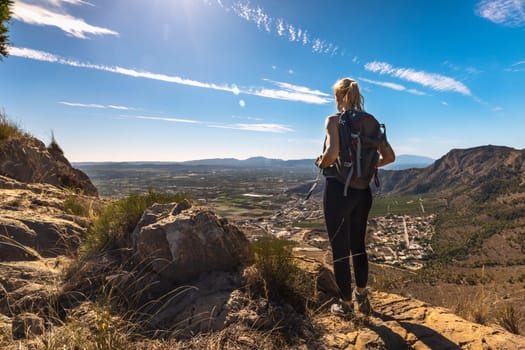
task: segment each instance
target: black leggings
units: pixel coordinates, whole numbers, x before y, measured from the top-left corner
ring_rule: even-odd
[[[355,278],[356,286],[362,288],[367,286],[368,276],[368,261],[365,246],[365,238],[368,216],[372,203],[371,189],[361,190],[349,189],[346,198],[343,194],[344,185],[334,178],[327,178],[324,191],[323,204],[326,226],[332,249],[335,278],[341,294],[341,298],[345,300],[351,300],[352,296],[350,263],[349,258],[351,254]]]

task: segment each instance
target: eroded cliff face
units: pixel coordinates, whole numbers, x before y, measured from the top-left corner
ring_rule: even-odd
[[[65,157],[61,149],[54,142],[50,147],[46,147],[43,142],[35,138],[28,136],[21,136],[7,139],[0,144],[0,175],[8,177],[26,183],[34,183],[49,184],[58,187],[62,187],[75,190],[89,196],[98,196],[98,191],[86,174],[79,170],[72,167],[70,163]]]

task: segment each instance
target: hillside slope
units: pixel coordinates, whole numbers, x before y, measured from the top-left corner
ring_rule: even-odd
[[[428,167],[421,169],[412,169],[396,171],[381,171],[382,192],[399,195],[434,193],[442,191],[446,193],[460,193],[466,190],[471,193],[485,193],[489,191],[515,191],[525,184],[525,150],[518,150],[508,147],[488,145],[467,149],[454,149]]]

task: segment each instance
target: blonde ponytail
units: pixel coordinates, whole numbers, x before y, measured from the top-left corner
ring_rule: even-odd
[[[339,99],[338,109],[343,110],[347,110],[354,109],[360,111],[364,111],[364,99],[359,90],[359,87],[356,81],[350,78],[343,78],[335,83],[333,87],[334,93]]]

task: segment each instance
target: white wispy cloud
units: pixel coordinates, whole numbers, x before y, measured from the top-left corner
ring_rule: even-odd
[[[245,116],[240,116],[232,115],[232,119],[241,119],[257,121],[262,121],[263,119],[261,118]]]
[[[368,79],[364,78],[360,78],[359,80],[372,84],[380,86],[389,88],[395,90],[399,91],[403,91],[406,90],[406,87],[402,85],[394,83],[388,82],[381,82]]]
[[[88,63],[64,58],[47,52],[26,48],[9,47],[8,50],[11,56],[21,57],[36,60],[60,64],[74,67],[98,70],[134,77],[161,81],[176,84],[201,88],[229,92],[237,95],[244,94],[276,99],[315,104],[326,104],[332,101],[327,94],[306,87],[294,85],[288,83],[269,81],[273,84],[281,88],[280,89],[264,88],[256,88],[252,87],[244,88],[238,87],[234,84],[217,84],[204,82],[175,76],[132,69],[116,66],[111,66]]]
[[[240,123],[236,124],[209,124],[208,127],[231,129],[247,131],[267,132],[274,133],[282,133],[293,132],[294,130],[289,127],[285,125],[277,124],[263,124],[265,123],[257,124],[247,124]]]
[[[87,1],[81,0],[43,0],[55,6],[60,7],[62,3],[64,3],[74,5],[83,5],[94,6],[93,4]]]
[[[256,24],[259,29],[269,33],[275,32],[280,37],[286,37],[289,41],[299,43],[305,46],[310,46],[313,52],[317,53],[334,55],[338,53],[339,48],[334,44],[315,37],[311,37],[305,29],[297,25],[291,24],[280,18],[273,18],[269,15],[259,6],[253,7],[248,0],[241,1],[230,0],[228,5],[223,1],[218,2],[220,7],[228,11],[232,11],[233,13],[249,22]]]
[[[328,94],[318,90],[313,90],[307,87],[296,85],[291,84],[289,83],[276,81],[269,79],[262,79],[269,82],[283,89],[290,91],[319,96],[323,96],[327,97],[332,95]]]
[[[514,27],[520,27],[525,26],[525,0],[482,0],[477,4],[475,12],[479,16],[498,24]]]
[[[30,59],[47,62],[58,63],[59,59],[56,55],[49,53],[43,51],[26,48],[10,47],[8,48],[8,50],[10,55]]]
[[[188,119],[184,119],[167,117],[144,116],[143,116],[134,116],[134,118],[138,119],[149,120],[153,120],[169,122],[180,123],[199,124],[203,124],[203,122],[201,121]]]
[[[254,90],[250,93],[259,96],[263,96],[271,98],[317,104],[326,104],[333,101],[329,94],[323,92],[318,90],[313,90],[307,87],[292,84],[284,82],[275,81],[268,79],[262,79],[280,88],[278,89],[271,89],[265,88]]]
[[[250,22],[256,23],[256,24],[259,29],[263,29],[267,32],[271,32],[271,25],[273,21],[264,11],[262,8],[258,7],[254,8],[250,6],[249,2],[236,2],[231,7],[236,15]],[[224,8],[224,4],[220,7]]]
[[[135,108],[126,106],[114,105],[91,104],[77,103],[73,102],[61,101],[58,103],[65,105],[73,107],[92,108],[105,109],[126,110],[135,110]]]
[[[513,64],[508,68],[504,69],[505,71],[512,72],[525,72],[525,61],[520,61]]]
[[[384,62],[373,61],[366,64],[364,69],[381,74],[385,74],[404,80],[419,84],[437,91],[451,91],[460,93],[467,96],[472,96],[470,89],[462,83],[452,78],[439,74],[415,70],[411,68],[398,68],[394,67],[388,63]]]
[[[291,91],[263,88],[259,89],[255,89],[247,92],[248,94],[275,99],[285,100],[292,101],[309,103],[314,104],[324,104],[328,103],[329,99],[313,95],[296,92]]]
[[[359,78],[359,80],[372,84],[392,89],[398,91],[403,91],[417,95],[427,95],[427,94],[418,90],[414,89],[408,89],[404,86],[400,84],[389,82],[384,82],[372,80],[365,78]]]
[[[407,89],[406,91],[412,94],[423,96],[428,95],[424,92],[420,91],[416,89]]]
[[[134,77],[162,81],[172,83],[216,90],[226,91],[234,93],[237,89],[226,85],[219,85],[206,83],[174,76],[130,69],[117,66],[110,66],[87,63],[75,60],[66,59],[53,54],[42,51],[24,48],[9,47],[9,54],[12,56],[22,57],[37,60],[44,61],[81,68],[93,69],[103,71]]]
[[[88,24],[83,19],[74,17],[66,13],[60,13],[60,2],[64,2],[78,5],[83,4],[87,4],[87,2],[75,0],[70,0],[52,1],[46,4],[58,6],[57,8],[46,8],[42,6],[31,4],[18,0],[16,0],[12,9],[13,13],[12,18],[32,25],[43,26],[51,26],[56,27],[76,38],[87,39],[89,35],[110,35],[119,36],[119,33],[109,29]],[[46,2],[42,3],[44,6]]]
[[[447,60],[443,62],[443,65],[449,68],[454,71],[459,71],[460,69],[461,68],[457,65]]]
[[[205,122],[197,120],[176,118],[168,117],[146,116],[132,116],[132,118],[146,120],[151,120],[175,123],[200,124],[210,128],[214,128],[231,129],[245,131],[265,132],[276,133],[285,133],[292,132],[295,131],[286,125],[270,123],[239,123],[231,124],[217,123],[213,123]],[[131,116],[126,116],[124,117],[128,118]]]

